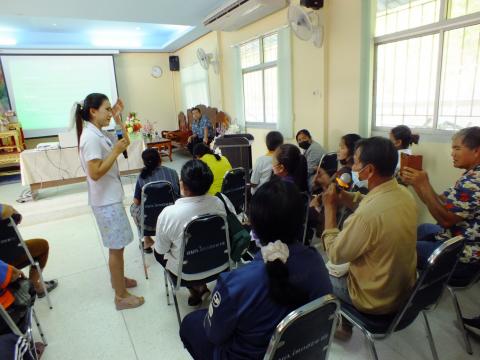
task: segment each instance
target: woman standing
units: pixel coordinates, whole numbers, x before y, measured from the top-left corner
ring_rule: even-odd
[[[115,305],[117,310],[128,309],[138,307],[144,303],[144,298],[132,295],[125,289],[137,286],[136,280],[124,277],[124,247],[133,241],[133,235],[123,203],[124,194],[117,162],[117,157],[125,151],[129,144],[128,134],[121,121],[120,114],[123,108],[121,99],[112,107],[106,95],[97,93],[92,93],[85,98],[83,104],[77,104],[75,116],[81,164],[87,176],[89,202],[99,228],[104,246],[109,249],[109,265],[112,286],[115,291]],[[112,117],[114,117],[116,124],[122,128],[123,139],[117,141],[112,134],[102,131],[102,127],[108,126]]]

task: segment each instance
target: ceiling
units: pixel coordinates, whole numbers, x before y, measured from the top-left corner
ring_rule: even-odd
[[[114,1],[84,0],[80,1],[68,0],[18,0],[3,2],[0,6],[0,49],[112,49],[124,51],[154,51],[173,52],[205,34],[209,31],[203,27],[202,20],[227,0],[118,0]]]

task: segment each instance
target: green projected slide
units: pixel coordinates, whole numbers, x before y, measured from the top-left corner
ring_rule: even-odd
[[[97,92],[106,94],[112,102],[116,101],[117,95],[113,59],[111,55],[96,56],[92,55],[75,55],[69,56],[61,55],[36,55],[32,56],[6,55],[1,57],[12,108],[17,112],[17,116],[23,127],[26,137],[52,136],[69,129],[71,122],[71,110],[74,102],[83,100],[88,93]]]

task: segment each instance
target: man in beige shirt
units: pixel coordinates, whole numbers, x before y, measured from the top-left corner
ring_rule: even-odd
[[[406,188],[398,184],[394,177],[398,156],[397,152],[389,140],[381,137],[360,140],[356,147],[352,176],[355,181],[368,187],[369,193],[365,197],[357,193],[337,192],[333,184],[322,197],[325,208],[325,230],[322,236],[328,257],[333,264],[350,263],[348,275],[340,278],[331,276],[334,292],[341,300],[353,304],[359,311],[371,314],[387,314],[396,312],[408,297],[416,279],[416,225],[417,209],[413,197]],[[345,221],[342,232],[337,229],[336,217],[338,203],[357,210]],[[343,326],[342,331],[347,334],[342,338],[348,338],[351,333],[351,326]]]

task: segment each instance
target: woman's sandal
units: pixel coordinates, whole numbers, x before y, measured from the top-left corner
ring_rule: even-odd
[[[134,295],[129,295],[128,297],[124,298],[120,298],[116,296],[114,301],[117,310],[122,310],[135,308],[140,306],[144,304],[145,301],[143,297],[139,297]]]

